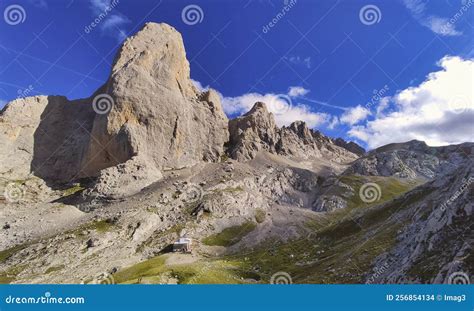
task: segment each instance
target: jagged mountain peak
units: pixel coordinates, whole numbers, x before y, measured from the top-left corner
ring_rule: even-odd
[[[248,112],[243,115],[246,116],[258,113],[271,115],[269,114],[271,114],[268,109],[265,103],[263,102],[256,102],[253,106]]]
[[[169,25],[164,23],[146,23],[142,29],[125,41],[118,52],[111,70],[111,80],[108,89],[112,89],[112,84],[117,76],[118,81],[123,76],[142,76],[144,85],[138,86],[144,89],[148,86],[158,85],[181,93],[185,96],[191,98],[195,97],[197,92],[190,79],[190,67],[187,59],[183,40],[181,35],[176,29]],[[136,79],[129,82],[133,87]]]
[[[289,126],[277,127],[274,116],[267,108],[264,102],[256,102],[250,111],[241,116],[229,121],[230,146],[228,151],[231,157],[238,160],[245,161],[255,158],[259,151],[264,151],[297,159],[324,159],[324,161],[333,161],[336,163],[346,163],[354,160],[358,157],[351,152],[334,144],[332,140],[321,134],[310,129],[304,121],[294,121]]]
[[[362,147],[356,143],[351,141],[345,141],[345,140],[341,138],[338,138],[334,140],[334,142],[335,144],[346,149],[347,150],[352,152],[357,155],[362,156],[366,153],[366,150]]]

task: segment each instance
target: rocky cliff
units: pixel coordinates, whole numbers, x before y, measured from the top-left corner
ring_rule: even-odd
[[[370,152],[365,156],[358,159],[346,170],[345,175],[353,174],[379,176],[395,176],[403,178],[417,178],[430,179],[447,173],[455,169],[466,162],[472,162],[474,158],[474,143],[468,143],[439,147],[429,147],[423,142],[414,140],[404,143],[390,144],[376,149]]]
[[[296,121],[289,125],[279,128],[276,125],[273,114],[268,111],[265,104],[260,102],[255,104],[251,110],[242,116],[229,121],[230,142],[229,140],[229,153],[231,157],[237,160],[242,161],[253,159],[259,151],[264,151],[296,159],[310,159],[314,161],[321,160],[333,161],[337,163],[348,163],[358,158],[358,156],[351,152],[334,144],[331,139],[321,134],[320,132],[309,129],[305,123],[301,121]]]
[[[0,116],[0,131],[2,176],[13,179],[24,179],[31,174],[55,183],[70,182],[83,177],[99,177],[96,189],[108,189],[112,183],[116,188],[129,181],[120,181],[122,169],[116,169],[114,173],[102,170],[120,165],[130,166],[126,172],[141,170],[134,178],[141,187],[159,179],[161,170],[191,166],[201,161],[210,162],[219,160],[224,151],[224,144],[228,139],[228,120],[224,113],[217,93],[211,90],[200,93],[190,81],[190,71],[181,35],[169,25],[149,23],[134,36],[126,40],[116,56],[108,81],[88,99],[71,101],[59,96],[39,96],[15,100],[6,106]],[[114,179],[107,181],[108,176]]]
[[[181,35],[172,27],[164,24],[149,23],[134,36],[126,40],[117,55],[108,81],[99,91],[110,96],[112,100],[110,112],[102,115],[96,114],[91,134],[94,139],[90,142],[83,164],[85,174],[90,175],[101,169],[125,162],[135,155],[143,158],[160,169],[191,166],[201,161],[217,161],[223,153],[223,145],[228,140],[227,119],[221,106],[219,98],[214,91],[198,92],[191,82],[189,64],[187,60]]]

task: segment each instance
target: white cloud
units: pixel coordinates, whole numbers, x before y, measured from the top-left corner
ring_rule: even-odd
[[[209,86],[204,87],[199,81],[191,79],[191,81],[196,88],[200,91],[201,91],[201,92],[209,89]]]
[[[296,97],[303,96],[309,93],[310,92],[309,90],[299,86],[293,86],[289,88],[288,95],[291,97]]]
[[[376,110],[376,116],[379,117],[383,116],[385,111],[386,111],[390,104],[390,97],[384,97],[379,100]]]
[[[124,24],[128,23],[130,21],[126,17],[118,15],[110,15],[101,25],[101,29],[105,31],[109,31],[119,27]]]
[[[461,32],[456,30],[454,24],[450,22],[448,18],[441,17],[434,15],[426,13],[428,0],[403,0],[404,5],[410,12],[415,19],[422,25],[428,28],[435,33],[444,36],[457,36],[462,34]]]
[[[274,113],[275,120],[278,126],[288,125],[297,120],[306,122],[309,127],[315,127],[328,122],[330,118],[329,114],[313,112],[309,106],[302,104],[298,104],[293,102],[288,94],[276,94],[270,93],[266,94],[252,93],[248,93],[243,95],[235,97],[222,97],[222,104],[225,112],[229,115],[240,115],[250,110],[256,102],[264,102],[270,112]]]
[[[121,42],[127,37],[127,33],[124,27],[127,24],[131,22],[127,17],[115,10],[115,8],[120,2],[116,0],[90,0],[90,7],[94,15],[94,18],[101,20],[99,27],[102,33],[102,34],[114,37],[120,42]]]
[[[414,139],[421,140],[432,146],[462,143],[468,141],[474,141],[474,98],[472,90],[474,83],[474,60],[466,60],[459,57],[444,57],[438,64],[443,70],[430,73],[420,85],[402,90],[390,98],[391,111],[378,114],[374,120],[367,121],[366,124],[352,127],[348,134],[368,144],[369,148],[373,148],[390,143],[408,141]]]
[[[340,124],[339,118],[335,116],[333,116],[327,127],[328,129],[333,130],[336,126]]]
[[[369,110],[366,108],[359,105],[358,106],[351,108],[350,108],[343,113],[340,118],[340,121],[343,123],[351,125],[351,126],[359,123],[362,121],[366,120],[369,115],[371,114]]]
[[[454,24],[450,23],[449,19],[435,16],[431,16],[423,23],[426,23],[425,27],[426,26],[431,29],[434,33],[444,36],[457,36],[462,34],[461,32],[456,30]]]

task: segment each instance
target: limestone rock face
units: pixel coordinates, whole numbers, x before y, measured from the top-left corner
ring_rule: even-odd
[[[230,143],[229,153],[233,159],[246,160],[254,158],[256,154],[259,150],[265,150],[274,153],[276,152],[276,145],[279,139],[278,129],[275,122],[274,117],[267,109],[265,103],[257,102],[250,111],[240,117],[229,121]]]
[[[383,273],[380,277],[380,283],[410,283],[414,281],[422,283],[447,283],[450,275],[455,272],[464,271],[470,272],[473,264],[468,259],[472,251],[473,240],[472,232],[474,188],[474,175],[472,163],[466,162],[448,174],[439,176],[435,179],[405,194],[400,198],[400,202],[409,202],[409,208],[405,207],[411,222],[398,234],[396,246],[387,253],[380,256],[374,265],[389,261],[393,264],[393,268]],[[432,269],[435,274],[415,274],[409,272],[421,269]],[[424,257],[428,254],[437,254],[434,262],[432,257]],[[414,197],[418,198],[416,200],[410,199]]]
[[[161,172],[155,167],[146,162],[146,159],[135,157],[121,164],[101,170],[100,174],[93,187],[87,190],[85,195],[88,196],[111,199],[117,199],[129,196],[138,192],[153,182],[162,178]]]
[[[64,96],[36,96],[14,100],[8,104],[0,114],[0,158],[2,165],[0,171],[0,175],[9,179],[27,179],[31,173],[46,180],[68,181],[78,177],[81,169],[81,160],[89,142],[89,134],[91,130],[94,113],[92,107],[87,104],[87,100],[68,101]]]
[[[338,163],[346,163],[357,159],[357,155],[349,151],[334,144],[332,140],[318,132],[308,128],[305,122],[299,121],[295,121],[287,127],[277,128],[273,114],[268,111],[264,103],[257,102],[251,110],[244,115],[235,119],[229,121],[230,142],[229,153],[232,158],[242,161],[253,159],[259,151],[263,150],[272,153],[301,159],[320,158],[325,158]]]
[[[133,171],[138,167],[134,164],[137,160],[142,170],[155,173],[137,175],[137,185],[143,185],[160,175],[156,170],[191,166],[201,161],[217,161],[224,152],[224,145],[228,139],[227,118],[223,111],[218,93],[211,89],[202,93],[191,84],[190,71],[181,36],[174,28],[165,24],[148,23],[134,36],[126,40],[117,55],[108,81],[89,98],[71,101],[61,96],[38,96],[15,100],[7,105],[0,114],[0,159],[2,163],[0,174],[7,179],[22,179],[32,174],[56,182],[67,182],[83,177],[101,177],[96,188],[100,190],[105,176],[113,177]],[[112,169],[119,164],[125,164],[123,168]],[[104,174],[101,169],[113,168]],[[133,158],[139,159],[129,162]]]
[[[474,144],[472,143],[439,147],[429,147],[424,142],[418,141],[412,141],[404,143],[390,144],[376,149],[370,152],[365,156],[360,158],[351,165],[345,172],[346,176],[354,174],[370,176],[393,176],[403,178],[409,178],[413,179],[417,178],[430,179],[450,172],[464,163],[473,161],[474,157]]]
[[[136,155],[147,158],[158,168],[173,168],[190,166],[200,161],[217,161],[223,152],[223,145],[228,139],[227,118],[223,111],[219,97],[213,89],[202,94],[191,84],[189,64],[187,60],[181,35],[171,26],[164,24],[147,23],[143,29],[124,43],[116,58],[110,79],[99,92],[105,93],[114,98],[110,113],[96,116],[93,127],[91,145],[84,164],[86,173],[92,175],[95,171],[121,163]]]

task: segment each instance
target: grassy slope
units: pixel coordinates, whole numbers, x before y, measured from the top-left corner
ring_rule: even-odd
[[[252,222],[246,222],[241,225],[229,227],[218,233],[207,237],[203,239],[203,243],[207,245],[214,246],[229,246],[233,245],[237,243],[246,235],[252,231],[256,228],[256,224]]]
[[[240,268],[240,263],[231,261],[219,260],[202,261],[186,264],[169,265],[165,264],[166,259],[168,255],[161,255],[140,263],[136,264],[113,275],[115,283],[133,284],[144,283],[161,283],[170,278],[176,279],[179,284],[236,284],[245,282],[243,279],[250,276]]]
[[[395,200],[386,205],[380,205],[393,199],[416,186],[416,183],[402,182],[396,178],[388,177],[344,176],[341,181],[351,186],[355,191],[355,195],[348,199],[348,208],[330,213],[323,221],[317,222],[311,221],[306,224],[313,231],[307,237],[288,243],[280,243],[276,241],[268,241],[258,249],[228,258],[243,263],[244,267],[250,271],[257,271],[264,281],[268,281],[273,273],[284,271],[290,274],[294,282],[301,283],[359,283],[363,281],[365,273],[371,269],[373,260],[382,253],[390,249],[395,243],[396,232],[404,226],[404,222],[391,218],[393,211],[412,202],[399,202]],[[382,188],[382,195],[379,201],[371,204],[364,203],[359,197],[358,190],[362,184],[367,182],[375,182]]]

